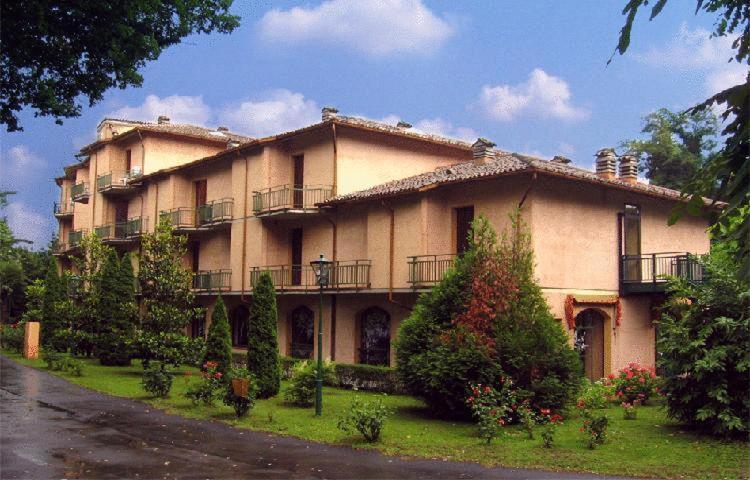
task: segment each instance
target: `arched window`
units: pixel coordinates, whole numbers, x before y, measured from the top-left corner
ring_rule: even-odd
[[[205,316],[195,316],[191,322],[190,333],[192,338],[204,338],[205,334]]]
[[[248,330],[249,310],[245,305],[241,305],[233,309],[230,319],[232,334],[232,345],[235,347],[247,347],[248,343]]]
[[[580,355],[584,368],[585,376],[590,380],[595,381],[601,379],[604,375],[604,317],[598,310],[592,309],[587,309],[580,312],[576,317],[575,343]]]
[[[383,309],[376,307],[371,307],[364,311],[360,317],[360,363],[375,365],[389,365],[390,357],[390,315]]]
[[[290,319],[290,356],[296,358],[303,358],[305,359],[312,358],[314,334],[314,321],[313,312],[308,308],[304,306],[298,306],[292,313]]]

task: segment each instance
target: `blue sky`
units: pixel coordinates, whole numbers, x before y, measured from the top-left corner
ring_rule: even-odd
[[[500,148],[550,158],[558,153],[570,157],[578,165],[591,168],[595,150],[638,136],[644,115],[661,107],[684,109],[744,77],[742,66],[727,63],[731,53],[728,39],[709,39],[714,17],[693,14],[694,2],[668,2],[662,14],[650,23],[645,11],[637,19],[630,51],[607,66],[622,25],[622,1],[502,1],[460,2],[426,0],[270,2],[236,0],[233,11],[242,16],[242,26],[230,35],[192,36],[143,68],[144,87],[109,91],[102,102],[58,126],[49,118],[35,118],[30,110],[21,112],[22,133],[0,133],[0,189],[18,190],[4,213],[15,233],[43,247],[57,228],[51,206],[60,196],[52,178],[60,174],[62,166],[72,163],[77,149],[94,139],[96,124],[106,115],[153,121],[164,112],[175,121],[226,127],[257,137],[319,121],[321,106],[334,105],[343,113],[396,123],[400,118],[423,130],[472,140],[481,135],[494,141]]]

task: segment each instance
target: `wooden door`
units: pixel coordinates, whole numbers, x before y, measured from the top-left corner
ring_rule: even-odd
[[[291,273],[291,285],[301,285],[302,281],[302,254],[303,232],[301,228],[291,230],[290,235],[291,259],[292,268]]]
[[[128,218],[128,201],[119,201],[114,204],[115,216],[115,223],[119,223],[126,222]]]
[[[592,309],[587,309],[578,314],[576,318],[576,335],[580,339],[581,357],[584,368],[585,375],[589,380],[594,381],[604,378],[604,318],[600,313]]]
[[[474,219],[474,207],[472,206],[456,208],[456,235],[455,242],[457,254],[461,254],[468,250],[470,246],[470,244],[468,236],[471,230],[471,226]]]
[[[304,208],[304,155],[297,155],[293,157],[293,208]]]

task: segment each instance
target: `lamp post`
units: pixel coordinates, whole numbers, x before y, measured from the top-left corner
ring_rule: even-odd
[[[318,353],[316,379],[316,388],[315,411],[316,416],[321,416],[322,412],[322,396],[323,374],[323,293],[324,287],[328,286],[330,278],[330,273],[332,262],[326,258],[322,253],[318,259],[310,262],[316,277],[316,282],[319,287],[319,305],[318,328]]]

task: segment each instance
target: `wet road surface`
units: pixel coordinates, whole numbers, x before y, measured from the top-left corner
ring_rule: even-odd
[[[403,479],[466,478],[517,479],[601,478],[579,474],[503,468],[484,468],[477,464],[426,460],[411,460],[385,456],[375,451],[360,451],[345,447],[323,445],[296,439],[234,428],[223,423],[192,420],[164,413],[140,402],[101,394],[76,386],[45,372],[24,367],[0,355],[0,479],[92,478],[130,478],[141,479],[164,478],[245,478],[260,479],[295,478],[398,478]]]

